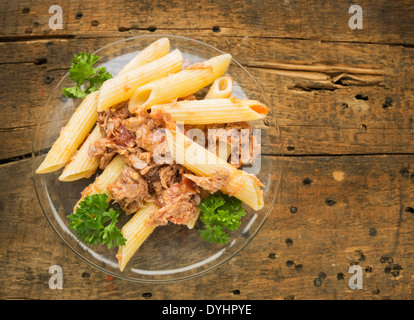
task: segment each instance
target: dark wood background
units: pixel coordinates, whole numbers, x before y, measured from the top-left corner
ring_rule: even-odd
[[[88,1],[54,1],[1,0],[0,5],[0,101],[2,113],[0,120],[0,260],[0,299],[366,299],[413,299],[414,261],[414,63],[414,2],[409,0],[392,1],[374,0],[346,1],[248,0],[218,1]],[[88,265],[69,250],[48,224],[37,201],[31,178],[31,144],[35,126],[43,106],[52,90],[69,68],[73,54],[82,51],[93,51],[116,40],[142,34],[170,34],[188,36],[205,42],[231,54],[261,82],[272,101],[281,127],[285,148],[285,172],[277,205],[260,233],[238,256],[216,270],[194,280],[162,285],[136,284],[110,277]],[[63,290],[51,290],[48,285],[50,265],[62,265],[64,278]],[[48,25],[50,5],[59,4],[63,10],[63,30],[51,30]],[[348,8],[357,3],[363,10],[363,30],[350,30]],[[349,267],[356,264],[363,268],[363,289],[351,290],[347,284],[350,278]]]

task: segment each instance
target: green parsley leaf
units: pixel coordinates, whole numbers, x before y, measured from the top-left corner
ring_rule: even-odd
[[[201,200],[201,204],[197,207],[203,212],[199,220],[204,223],[204,230],[199,230],[201,238],[208,242],[212,243],[215,242],[219,244],[227,244],[229,237],[225,230],[234,231],[238,229],[240,225],[240,220],[246,213],[245,209],[242,206],[242,201],[236,198],[217,192],[209,197]]]
[[[78,54],[75,54],[73,59],[72,64],[69,70],[69,78],[75,82],[76,86],[71,87],[67,88],[63,88],[63,94],[68,97],[73,99],[76,98],[84,98],[88,94],[93,92],[99,90],[104,81],[112,78],[112,75],[106,71],[105,67],[93,68],[93,65],[99,60],[99,56],[88,53],[82,52]],[[82,86],[87,89],[83,90]],[[88,82],[89,86],[86,86]]]
[[[108,248],[125,245],[126,241],[121,232],[116,225],[118,217],[123,210],[115,210],[110,207],[108,211],[109,204],[107,200],[108,196],[104,193],[101,194],[95,194],[87,196],[79,204],[75,212],[67,217],[70,221],[69,226],[77,235],[79,240],[87,244],[106,244]]]

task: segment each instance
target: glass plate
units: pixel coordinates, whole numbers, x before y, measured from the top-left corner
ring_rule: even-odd
[[[104,273],[130,281],[145,283],[155,283],[170,282],[188,279],[201,275],[216,268],[232,258],[253,239],[271,212],[277,197],[282,175],[283,151],[281,138],[274,111],[268,98],[259,83],[236,61],[232,60],[227,73],[234,78],[233,97],[255,99],[267,104],[271,109],[266,120],[251,122],[254,129],[259,129],[262,146],[262,154],[257,161],[259,168],[257,176],[265,186],[264,191],[264,208],[257,213],[246,206],[247,213],[242,219],[242,224],[238,231],[232,232],[228,244],[224,245],[210,244],[201,239],[198,230],[202,227],[198,221],[192,230],[184,226],[172,224],[156,228],[135,254],[122,273],[118,267],[118,262],[115,257],[117,249],[99,245],[89,246],[78,241],[75,234],[68,227],[67,215],[71,214],[74,206],[80,197],[80,192],[95,179],[99,172],[90,178],[72,182],[62,182],[58,180],[61,170],[53,173],[38,175],[34,173],[53,143],[57,138],[61,129],[65,124],[81,101],[64,98],[61,93],[63,87],[73,85],[67,74],[62,79],[52,93],[41,113],[33,141],[32,171],[35,188],[42,210],[53,228],[66,244],[81,258]],[[223,52],[202,42],[180,36],[164,35],[140,36],[118,41],[102,48],[94,52],[101,58],[96,65],[105,66],[110,73],[114,75],[143,48],[162,37],[168,37],[171,44],[171,50],[177,48],[182,52],[184,59],[184,67],[193,63],[204,61]],[[128,218],[123,214],[118,225],[120,229]]]

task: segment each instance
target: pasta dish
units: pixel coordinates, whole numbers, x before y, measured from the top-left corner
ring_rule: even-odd
[[[237,200],[257,211],[263,208],[263,185],[256,176],[243,170],[244,166],[254,164],[260,151],[260,145],[249,122],[266,118],[269,108],[259,101],[232,97],[233,79],[226,72],[232,60],[231,54],[224,54],[184,67],[183,57],[179,49],[170,50],[169,39],[163,38],[152,43],[137,54],[117,75],[106,80],[94,91],[86,94],[36,171],[39,175],[62,170],[59,181],[69,182],[96,176],[95,180],[82,191],[71,218],[73,223],[86,222],[79,216],[87,210],[91,219],[96,219],[98,210],[105,206],[92,203],[93,196],[102,195],[107,204],[117,204],[130,218],[120,231],[121,239],[116,256],[121,272],[142,244],[156,228],[169,224],[186,225],[191,230],[203,212],[203,200],[218,194],[238,208],[232,211],[242,216],[241,209],[235,205]],[[100,224],[102,228],[109,217],[116,217],[110,213]],[[207,93],[200,98],[200,90],[205,88]],[[115,231],[107,229],[105,236]],[[224,200],[215,207],[224,206]],[[214,226],[210,226],[213,237]]]

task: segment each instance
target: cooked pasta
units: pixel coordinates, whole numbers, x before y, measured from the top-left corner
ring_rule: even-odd
[[[88,195],[104,193],[108,196],[108,200],[112,200],[111,194],[108,188],[108,186],[116,181],[120,176],[122,170],[125,166],[125,162],[122,155],[116,155],[114,158],[103,171],[95,180],[95,181],[88,186],[83,190],[81,194],[81,198],[78,202],[75,207],[76,208],[78,203],[84,199]]]
[[[37,168],[36,173],[39,174],[49,173],[61,169],[71,158],[75,152],[85,139],[96,122],[97,118],[96,108],[98,96],[98,92],[93,92],[84,98],[71,117],[66,125],[61,131],[59,136],[47,154],[41,165]]]
[[[37,174],[49,173],[61,169],[72,157],[75,152],[85,139],[96,122],[97,116],[97,108],[99,95],[99,91],[95,91],[84,98],[64,128],[41,164],[36,171]],[[154,42],[144,49],[120,71],[121,75],[153,61],[167,54],[170,46],[168,38],[163,38]]]
[[[233,79],[229,76],[225,76],[219,78],[215,80],[209,89],[205,97],[205,99],[223,99],[230,98],[233,88]]]
[[[98,112],[105,110],[121,102],[126,101],[129,99],[136,89],[150,82],[164,77],[170,74],[173,74],[181,70],[183,61],[182,55],[180,51],[177,49],[159,59],[149,63],[145,64],[140,67],[128,72],[126,72],[112,79],[105,81],[100,90],[99,100],[97,108]]]
[[[219,194],[224,202],[236,203],[238,212],[244,213],[242,202],[257,212],[264,207],[262,184],[258,178],[243,171],[241,166],[255,161],[260,145],[252,135],[252,126],[247,122],[264,119],[270,109],[260,101],[233,97],[233,78],[226,74],[232,59],[231,54],[222,54],[201,62],[195,63],[183,69],[183,56],[178,48],[171,51],[168,38],[163,38],[142,49],[114,78],[104,81],[99,90],[86,96],[63,129],[36,173],[47,173],[63,168],[59,181],[71,181],[92,177],[96,172],[96,178],[81,193],[80,198],[73,209],[77,217],[72,216],[71,223],[78,224],[87,221],[103,222],[97,218],[101,214],[107,218],[110,214],[114,220],[108,229],[115,230],[115,245],[119,246],[116,255],[120,271],[124,271],[127,264],[156,228],[170,223],[184,225],[193,230],[200,215],[207,208],[205,198]],[[120,206],[125,214],[131,216],[120,230],[114,228],[119,211],[107,210],[105,199]],[[232,137],[234,130],[242,130],[242,139],[233,143]],[[203,99],[198,99],[196,93],[210,85]],[[244,145],[248,152],[241,155],[232,151]],[[205,145],[206,139],[214,141],[214,148]],[[197,134],[197,143],[191,138],[192,133]],[[210,129],[222,130],[211,135]],[[89,196],[104,193],[107,197]],[[224,198],[223,194],[237,198]],[[200,222],[206,223],[204,214]],[[79,229],[90,231],[82,225]],[[231,211],[228,207],[221,212]],[[234,163],[234,158],[242,162]]]
[[[154,230],[156,226],[148,226],[145,222],[150,214],[151,210],[158,208],[154,203],[148,202],[145,207],[138,210],[134,215],[122,228],[121,232],[125,239],[127,240],[124,246],[119,246],[116,256],[117,260],[118,259],[120,271],[123,271],[125,267],[131,258],[138,249]]]
[[[225,73],[231,61],[231,54],[224,54],[212,58],[202,63],[196,63],[177,73],[149,83],[137,89],[131,97],[129,103],[129,111],[134,114],[138,108],[143,107],[149,108],[156,104],[168,103],[175,99],[191,95],[213,82]]]
[[[169,150],[174,160],[184,166],[197,175],[206,177],[213,176],[219,168],[226,168],[230,173],[230,182],[221,190],[225,193],[236,197],[255,210],[259,210],[263,208],[264,204],[263,199],[263,192],[260,188],[261,184],[258,180],[245,172],[236,168],[224,160],[218,157],[184,135],[177,129],[174,131],[166,130],[167,141]]]
[[[171,115],[172,120],[175,122],[182,122],[185,124],[205,124],[226,123],[257,120],[265,118],[268,112],[268,107],[256,100],[243,100],[233,98],[229,99],[215,99],[193,100],[188,100],[175,102],[168,104],[151,106],[152,110],[161,110]]]
[[[155,41],[149,45],[140,52],[130,61],[125,65],[117,75],[118,76],[140,67],[146,64],[154,61],[168,54],[170,50],[170,41],[166,38],[162,38],[156,41]]]
[[[89,149],[95,142],[103,137],[101,130],[99,126],[95,126],[91,133],[74,156],[72,160],[67,164],[59,177],[59,181],[71,181],[78,180],[82,178],[89,178],[97,169],[99,164],[99,160],[95,157],[91,157],[89,154]]]

